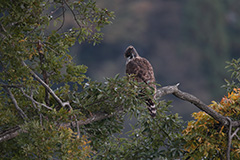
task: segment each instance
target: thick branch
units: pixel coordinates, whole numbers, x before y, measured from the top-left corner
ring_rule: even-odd
[[[226,117],[220,114],[211,108],[209,107],[200,100],[194,96],[188,93],[180,91],[178,88],[178,85],[180,84],[178,84],[174,86],[166,86],[161,88],[157,90],[156,96],[159,97],[161,97],[168,94],[172,94],[176,96],[176,97],[185,101],[187,101],[193,104],[201,110],[205,112],[218,121],[224,125],[229,125],[229,122]],[[240,121],[232,121],[232,125],[233,127],[237,127],[240,126]]]
[[[18,126],[16,126],[14,127],[4,131],[0,132],[0,142],[6,141],[15,137],[19,135],[20,132],[22,132],[21,128]]]

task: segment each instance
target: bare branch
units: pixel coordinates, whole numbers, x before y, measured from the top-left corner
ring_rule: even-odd
[[[228,116],[227,119],[229,121],[228,136],[227,150],[226,155],[226,159],[229,160],[230,160],[230,152],[232,140],[235,135],[238,139],[239,140],[240,140],[238,136],[237,137],[237,132],[238,132],[240,128],[237,128],[233,133],[232,135],[232,126],[233,128],[232,123],[232,121]]]
[[[27,115],[23,112],[23,111],[18,105],[17,101],[9,88],[5,86],[6,87],[3,87],[6,91],[10,97],[15,106],[15,107],[22,118],[24,120],[28,119]]]
[[[159,98],[169,94],[172,94],[178,90],[178,86],[181,84],[179,83],[173,86],[166,86],[161,88],[157,90],[156,95],[156,97],[160,97]]]
[[[166,86],[161,88],[157,90],[156,96],[159,97],[161,97],[168,94],[172,94],[176,96],[176,97],[185,101],[187,101],[193,104],[201,110],[205,112],[218,121],[224,125],[229,125],[229,123],[226,117],[220,114],[211,108],[209,107],[200,100],[194,96],[188,93],[180,91],[178,88],[178,86],[179,84],[172,86]],[[240,126],[240,121],[232,121],[232,125],[233,127],[237,127]]]
[[[36,99],[35,101],[33,97],[26,94],[22,88],[20,88],[20,89],[24,96],[31,100],[32,102],[32,103],[43,106],[44,107],[50,110],[52,110],[52,108],[42,103],[36,101]]]
[[[232,135],[232,139],[235,135],[239,141],[240,139],[240,138],[237,134],[237,132],[238,132],[240,128],[237,128]]]
[[[232,128],[232,121],[228,116],[227,119],[229,122],[228,137],[227,148],[226,155],[226,159],[229,160],[230,160],[230,152],[232,140],[232,134],[231,136]]]
[[[0,142],[6,141],[15,137],[19,135],[20,132],[22,132],[21,128],[18,126],[14,126],[16,127],[13,127],[7,130],[0,132]]]
[[[70,102],[65,102],[63,103],[62,101],[54,92],[41,78],[30,69],[24,61],[22,61],[22,64],[29,69],[32,76],[46,89],[52,96],[57,102],[61,107],[69,106],[67,107],[72,108],[69,103]]]
[[[0,87],[14,88],[19,88],[23,86],[21,85],[13,85],[7,84],[0,82]]]
[[[78,126],[76,125],[82,126],[80,125],[85,125],[90,124],[97,121],[102,121],[100,120],[106,119],[118,114],[121,114],[123,111],[122,107],[118,107],[115,112],[111,113],[112,114],[103,113],[99,113],[95,114],[88,118],[84,120],[80,120],[76,122],[75,121],[70,123],[64,123],[60,124],[60,126],[65,127],[70,127],[72,125],[74,127]]]
[[[181,91],[177,89],[173,94],[174,95],[179,98],[185,101],[187,101],[193,104],[201,110],[207,113],[208,114],[216,120],[222,123],[223,125],[227,125],[228,123],[227,118],[222,115],[217,112],[216,111],[209,107],[197,98],[194,96],[188,93],[184,92]]]

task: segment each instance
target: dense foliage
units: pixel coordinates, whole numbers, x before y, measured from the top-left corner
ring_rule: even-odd
[[[0,20],[1,35],[0,48],[0,125],[1,133],[7,133],[3,131],[21,128],[22,132],[15,138],[0,143],[1,157],[5,159],[84,159],[96,157],[100,159],[133,158],[144,158],[152,159],[156,157],[178,157],[183,155],[181,144],[182,138],[180,133],[182,124],[177,115],[168,114],[169,103],[163,101],[158,104],[158,116],[153,120],[144,106],[146,97],[152,97],[152,90],[146,90],[146,96],[139,96],[139,91],[146,88],[146,84],[139,84],[133,81],[128,77],[122,77],[106,78],[104,83],[92,81],[86,76],[87,66],[73,64],[72,57],[69,53],[69,48],[77,42],[89,41],[94,44],[99,42],[102,36],[101,29],[104,25],[109,24],[113,17],[113,13],[97,7],[95,1],[73,1],[59,0],[53,1],[33,0],[11,1],[1,1],[0,6],[1,15]],[[129,133],[124,136],[128,138],[120,138],[123,130],[124,116],[127,112],[130,117],[135,117],[137,122]],[[100,121],[91,121],[85,125],[81,125],[77,127],[64,127],[64,124],[79,121],[84,122],[97,115],[106,116]],[[64,27],[66,21],[69,17],[76,24],[70,28]]]

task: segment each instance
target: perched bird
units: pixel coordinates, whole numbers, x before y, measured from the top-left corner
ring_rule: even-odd
[[[155,80],[153,69],[153,68],[149,61],[146,59],[140,56],[139,55],[136,50],[133,46],[129,46],[126,50],[124,54],[125,58],[127,59],[126,62],[126,74],[131,75],[133,75],[135,80],[138,82],[142,82],[146,83],[149,87],[154,89],[154,99],[155,97],[156,89],[156,85],[154,84]],[[156,110],[155,105],[152,99],[148,98],[147,97],[146,102],[147,106],[151,116],[153,117],[156,116]],[[143,92],[142,94],[144,94]]]

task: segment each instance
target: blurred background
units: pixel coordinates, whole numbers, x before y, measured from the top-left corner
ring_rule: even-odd
[[[148,59],[151,63],[154,69],[157,83],[161,84],[162,86],[180,83],[180,89],[196,96],[208,105],[212,100],[219,101],[226,93],[225,89],[220,87],[225,84],[224,79],[230,79],[230,75],[225,68],[226,62],[234,58],[239,58],[240,46],[240,0],[141,0],[97,0],[98,6],[115,12],[115,18],[113,24],[109,25],[104,28],[104,40],[96,46],[86,43],[80,45],[76,44],[70,51],[74,59],[77,64],[85,64],[88,68],[87,75],[93,80],[100,81],[104,81],[104,77],[113,77],[119,73],[121,77],[125,75],[125,59],[123,54],[128,45],[134,45],[140,55]],[[173,101],[172,111],[181,115],[185,121],[192,119],[191,113],[199,110],[191,104],[177,99],[173,96],[162,97]]]

